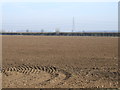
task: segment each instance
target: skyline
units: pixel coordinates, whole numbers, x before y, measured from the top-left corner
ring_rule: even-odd
[[[58,2],[54,3],[4,3],[2,8],[3,14],[2,30],[13,31],[26,31],[27,29],[33,32],[40,32],[43,28],[45,32],[49,32],[53,31],[57,28],[62,32],[71,32],[73,27],[73,16],[74,18],[75,28],[75,32],[80,32],[84,31],[88,32],[90,31],[97,32],[101,31],[112,32],[117,32],[118,30],[118,13],[117,11],[118,7],[116,2],[76,2],[73,3],[67,2],[56,3]]]

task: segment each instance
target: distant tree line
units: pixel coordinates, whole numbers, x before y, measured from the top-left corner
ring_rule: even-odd
[[[98,33],[97,31],[96,33],[88,32],[90,33],[86,32],[81,33],[83,32],[79,33],[81,32],[58,32],[60,31],[53,32],[46,32],[42,31],[42,32],[37,33],[39,32],[35,33],[36,32],[21,32],[23,33],[17,32],[3,32],[0,34],[5,35],[38,35],[51,36],[111,36],[116,37],[117,35],[117,38],[120,34],[120,33],[113,33],[109,32],[111,33],[105,32],[104,33],[100,32]]]

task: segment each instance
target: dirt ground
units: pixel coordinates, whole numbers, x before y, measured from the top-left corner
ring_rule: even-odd
[[[118,67],[118,38],[116,37],[91,37],[85,36],[87,37],[77,36],[8,36],[4,35],[6,36],[2,36],[2,67],[3,65],[2,74],[3,75],[2,82],[3,88],[117,88],[118,86],[118,74],[119,76]]]

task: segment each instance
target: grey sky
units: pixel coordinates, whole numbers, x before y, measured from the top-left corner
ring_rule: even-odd
[[[24,3],[4,3],[2,9],[3,19],[2,26],[3,30],[12,31],[24,31],[27,29],[31,30],[32,31],[39,31],[42,29],[44,29],[46,31],[55,31],[55,28],[59,28],[61,32],[62,31],[71,31],[72,29],[72,20],[74,15],[75,21],[75,31],[109,31],[117,31],[118,29],[118,3],[116,2],[73,2],[75,3],[67,2],[63,2],[57,3],[59,2],[54,3],[50,2],[52,3],[28,3],[22,2]]]

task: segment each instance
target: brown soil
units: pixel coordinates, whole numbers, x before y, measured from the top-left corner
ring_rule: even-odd
[[[101,88],[117,88],[118,86],[118,75],[119,73],[117,72],[118,68],[118,38],[116,37],[91,37],[63,36],[2,36],[2,47],[3,67],[2,71],[3,75],[3,87],[6,88],[90,88],[94,87]]]

